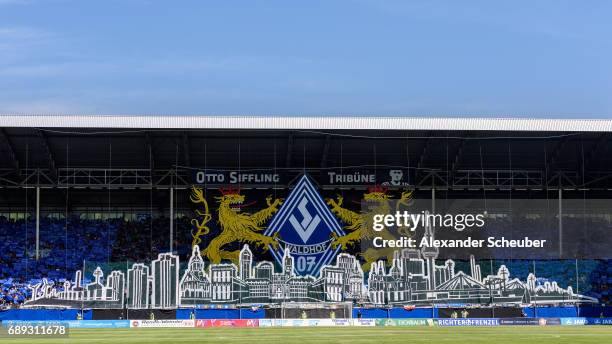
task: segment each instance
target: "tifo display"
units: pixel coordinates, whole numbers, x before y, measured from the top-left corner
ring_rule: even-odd
[[[10,168],[0,170],[0,319],[4,324],[13,321],[67,321],[72,327],[133,327],[400,326],[421,325],[430,326],[567,325],[571,323],[608,323],[612,276],[612,243],[609,239],[612,179],[605,176],[612,166],[602,153],[612,142],[608,133],[568,132],[563,125],[555,135],[539,130],[474,130],[480,123],[454,123],[465,131],[439,130],[348,128],[325,131],[273,130],[234,127],[217,129],[202,127],[177,129],[162,119],[143,128],[139,118],[133,118],[136,130],[123,129],[112,117],[99,125],[114,124],[110,129],[18,126],[2,129],[6,139],[0,138],[0,152],[12,152]],[[580,178],[567,172],[583,163]],[[587,159],[575,154],[580,148],[591,149]],[[329,119],[334,125],[343,128],[344,123]]]

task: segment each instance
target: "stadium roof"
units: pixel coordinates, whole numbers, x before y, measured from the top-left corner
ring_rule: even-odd
[[[463,189],[476,188],[541,190],[554,187],[607,190],[612,188],[612,120],[475,118],[343,117],[169,116],[104,116],[8,115],[0,117],[0,188],[22,188],[35,184],[53,187],[112,187],[127,187],[180,185],[187,188],[198,170],[226,170],[259,171],[282,170],[286,175],[307,169],[311,175],[327,176],[327,172],[338,170],[353,174],[398,167],[409,172],[411,181],[419,189],[436,188]]]
[[[309,129],[331,130],[342,129],[357,130],[361,129],[374,130],[427,130],[494,131],[583,132],[612,132],[612,120],[604,119],[546,119],[522,118],[413,117],[341,116],[173,116],[92,115],[0,115],[2,127],[47,128],[128,128],[151,129],[286,129],[290,130]]]

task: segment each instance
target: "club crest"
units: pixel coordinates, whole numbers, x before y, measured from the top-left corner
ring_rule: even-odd
[[[340,251],[340,247],[333,249],[331,243],[333,236],[339,237],[345,234],[338,222],[319,194],[309,178],[304,174],[273,218],[264,234],[268,236],[277,236],[281,244],[276,249],[270,245],[270,250],[276,261],[281,265],[284,252],[287,248],[295,260],[294,269],[296,274],[316,276],[322,266],[329,264]]]

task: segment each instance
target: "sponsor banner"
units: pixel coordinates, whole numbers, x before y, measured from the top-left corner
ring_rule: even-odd
[[[561,321],[560,318],[540,318],[539,321],[539,325],[543,325],[541,326],[548,325],[561,325]]]
[[[355,323],[350,320],[351,319],[342,318],[338,319],[274,319],[271,326],[286,327],[325,327],[346,326],[350,326]],[[364,326],[374,326],[372,325],[361,325]]]
[[[612,318],[596,318],[574,317],[569,317],[567,318],[561,318],[561,325],[573,326],[588,325],[612,325]]]
[[[343,318],[337,319],[211,319],[189,320],[79,320],[57,321],[7,320],[0,322],[3,327],[22,325],[37,326],[44,326],[61,324],[71,328],[135,328],[142,327],[146,328],[177,327],[323,327],[346,326],[477,326],[495,326],[499,325],[510,326],[539,326],[562,325],[570,326],[591,325],[612,325],[612,318],[596,318],[568,317],[566,318],[499,318],[438,319],[420,318],[388,319],[379,318],[373,319],[347,319]]]
[[[513,325],[524,326],[537,326],[556,325],[560,325],[561,321],[560,318],[500,318],[499,321],[500,325],[513,326]]]
[[[612,325],[612,318],[586,318],[587,322],[587,325]]]
[[[579,317],[566,317],[564,318],[560,318],[561,322],[561,325],[567,326],[586,325],[587,323],[587,318]]]
[[[195,327],[260,327],[260,319],[201,319],[195,321]]]
[[[375,323],[377,327],[378,326],[433,326],[434,322],[433,319],[417,318],[394,319],[390,319],[376,319]]]
[[[438,326],[500,326],[499,319],[495,318],[475,318],[455,319],[451,318],[449,319],[438,319],[437,322]]]
[[[350,326],[351,324],[351,323],[350,319],[342,318],[338,319],[332,319],[333,326]]]
[[[191,327],[195,327],[195,320],[173,320],[165,319],[163,320],[130,320],[130,327],[135,328],[174,328]]]
[[[303,321],[303,322],[302,326],[315,327],[322,327],[320,326],[326,327],[330,327],[335,325],[334,321],[331,319],[310,319]]]
[[[274,319],[259,319],[259,327],[270,327],[274,326]],[[196,324],[197,326],[197,321]]]
[[[0,321],[1,326],[5,327],[16,326],[41,326],[54,325],[58,325],[61,323],[65,323],[66,321],[50,321],[22,320],[2,320],[4,321]]]
[[[290,320],[286,319],[272,319],[273,322],[272,326],[277,327],[281,327],[290,326]]]
[[[376,319],[353,319],[352,324],[354,326],[376,326]]]
[[[58,325],[66,323],[66,321],[50,321],[22,320],[2,320],[4,321],[0,321],[0,325],[3,327],[20,326],[39,326]]]
[[[277,319],[275,323],[277,327],[279,323],[281,327],[296,327],[313,326],[317,326],[315,325],[319,323],[313,320],[315,319],[308,320],[302,319]]]
[[[11,320],[8,321],[3,321],[1,326],[15,326],[22,325],[35,326],[64,325],[70,328],[130,328],[130,320],[72,320],[50,321],[31,321]]]
[[[130,328],[130,320],[73,320],[71,321],[66,321],[70,329],[71,328]]]
[[[499,321],[500,325],[508,325],[512,326],[515,325],[532,325],[530,326],[540,325],[539,320],[541,319],[535,318],[501,318]],[[544,325],[546,324],[545,322]]]

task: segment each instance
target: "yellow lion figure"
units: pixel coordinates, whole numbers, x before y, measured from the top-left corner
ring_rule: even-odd
[[[213,264],[217,264],[225,259],[237,264],[240,250],[227,251],[222,248],[226,245],[235,242],[255,244],[261,246],[264,250],[268,250],[268,245],[278,248],[278,243],[275,237],[269,237],[259,233],[265,229],[263,225],[278,211],[278,207],[282,204],[282,199],[275,199],[273,202],[271,196],[266,197],[267,208],[252,214],[241,212],[240,207],[244,202],[245,196],[240,194],[238,189],[220,189],[222,196],[216,198],[218,205],[218,222],[221,227],[221,233],[212,239],[207,247],[200,253]]]
[[[379,214],[391,214],[391,206],[390,201],[392,197],[386,193],[386,189],[379,187],[369,188],[369,191],[363,195],[363,201],[368,205],[368,209],[363,213],[358,213],[342,207],[343,201],[343,197],[338,195],[336,200],[327,198],[326,202],[330,207],[332,212],[340,219],[348,225],[344,227],[349,234],[339,237],[335,237],[332,243],[333,247],[341,246],[344,251],[348,246],[360,244],[360,240],[371,240],[376,236],[380,236],[384,239],[392,240],[394,238],[392,234],[385,230],[378,232],[373,230],[374,215]],[[376,261],[385,256],[388,262],[392,262],[394,249],[390,248],[383,248],[379,249],[369,248],[362,255],[365,261],[362,266],[365,271],[369,270],[371,263]],[[412,199],[412,191],[403,191],[400,198],[397,202],[395,210],[399,210],[400,205],[408,205]],[[405,235],[411,235],[408,231],[401,233]]]
[[[201,237],[209,233],[210,229],[206,224],[212,219],[212,215],[210,213],[208,203],[205,197],[202,189],[192,186],[190,200],[194,203],[198,204],[198,203],[202,204],[203,211],[199,209],[195,210],[196,214],[202,219],[200,220],[196,219],[192,219],[191,223],[196,229],[196,233],[192,233],[193,240],[192,241],[192,246],[199,245],[202,241]]]

